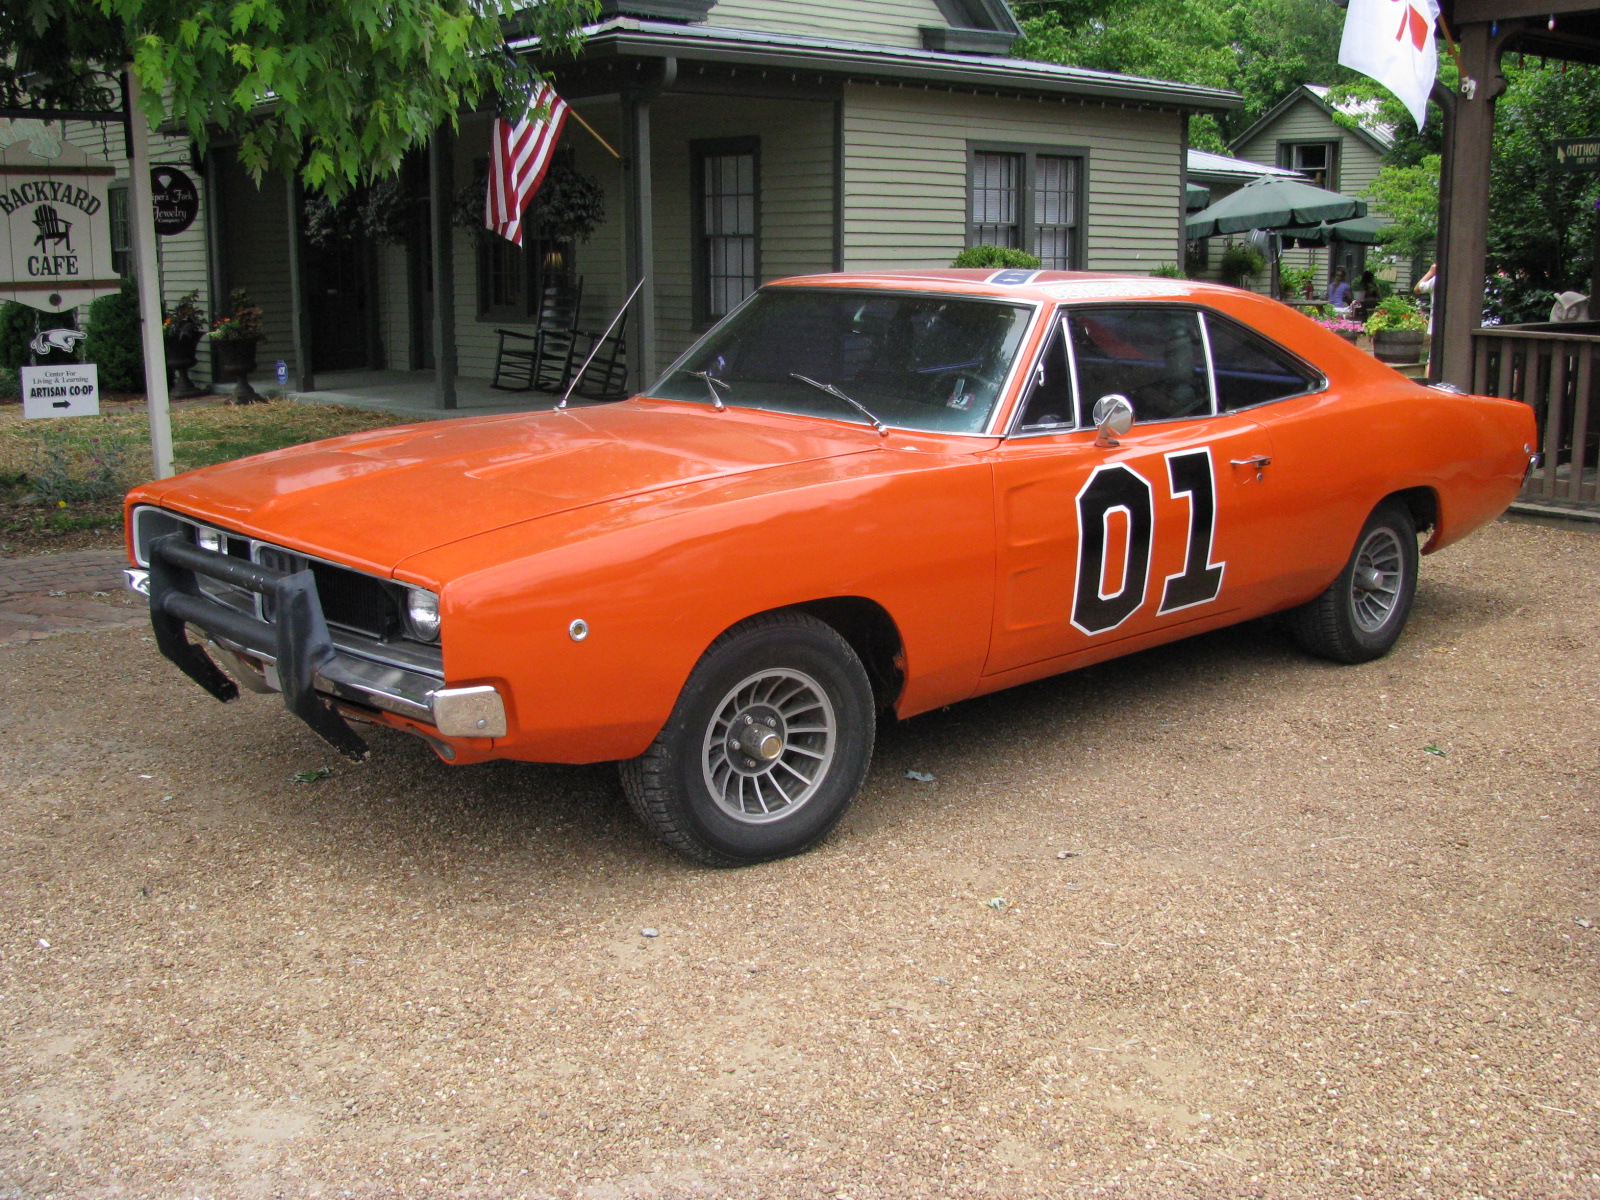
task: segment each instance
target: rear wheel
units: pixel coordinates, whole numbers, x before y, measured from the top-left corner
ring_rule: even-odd
[[[862,785],[872,752],[875,714],[871,684],[853,648],[831,626],[803,613],[783,612],[752,618],[717,638],[696,666],[663,730],[644,755],[620,765],[623,787],[643,823],[663,841],[697,860],[716,866],[746,865],[796,854],[821,841],[840,819]]]
[[[1410,613],[1416,584],[1418,557],[1416,525],[1408,506],[1392,499],[1381,503],[1368,519],[1343,570],[1326,591],[1312,601],[1289,613],[1289,625],[1300,646],[1311,654],[1349,664],[1373,660],[1387,653],[1401,634]]]

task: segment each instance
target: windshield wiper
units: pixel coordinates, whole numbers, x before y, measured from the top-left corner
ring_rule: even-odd
[[[887,425],[863,405],[831,384],[815,380],[800,374],[791,372],[792,377],[844,402],[868,418],[880,436],[887,436],[889,429]]]
[[[726,407],[719,392],[718,388],[726,388],[732,390],[730,384],[713,376],[707,371],[688,371],[687,374],[701,380],[706,384],[708,392],[715,408],[719,411],[725,411]]]

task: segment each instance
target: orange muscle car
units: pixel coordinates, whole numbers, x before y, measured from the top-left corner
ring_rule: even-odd
[[[1384,655],[1403,629],[1416,585],[1419,530],[1430,553],[1496,517],[1515,496],[1529,463],[1535,425],[1527,405],[1415,384],[1289,308],[1247,292],[1176,280],[1033,271],[930,271],[801,277],[762,287],[640,394],[620,403],[395,427],[278,451],[146,484],[128,496],[130,584],[148,595],[159,650],[220,700],[245,687],[275,692],[333,746],[356,758],[367,749],[349,721],[377,722],[423,737],[444,760],[620,761],[623,784],[642,821],[677,849],[713,865],[756,862],[804,850],[828,834],[864,782],[880,714],[904,716],[1279,610],[1309,652],[1352,664]]]

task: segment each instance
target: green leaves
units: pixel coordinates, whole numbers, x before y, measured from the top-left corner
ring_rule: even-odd
[[[1191,141],[1197,148],[1223,152],[1226,140],[1243,131],[1302,82],[1334,83],[1348,74],[1336,61],[1343,11],[1323,0],[1026,0],[1016,6],[1026,34],[1013,51],[1022,57],[1239,91],[1245,98],[1244,110],[1221,118],[1197,117],[1191,120]]]
[[[13,65],[18,57],[59,65],[53,78],[92,79],[94,63],[115,72],[131,51],[148,118],[156,125],[171,119],[203,148],[220,133],[238,141],[240,162],[257,178],[269,171],[299,174],[308,187],[337,197],[357,185],[396,172],[408,151],[424,145],[438,126],[454,127],[460,114],[488,103],[498,92],[528,83],[536,71],[504,54],[505,24],[515,16],[519,36],[534,36],[553,53],[567,53],[581,43],[581,26],[598,14],[598,0],[545,0],[522,9],[512,0],[124,0],[17,0],[0,13],[0,43],[19,50],[0,64],[0,97],[15,105],[37,98],[24,90]],[[36,97],[76,107],[95,107],[59,88]]]

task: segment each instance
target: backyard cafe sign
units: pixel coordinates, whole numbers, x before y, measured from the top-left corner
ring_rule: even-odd
[[[23,139],[0,149],[0,300],[10,299],[47,312],[62,312],[119,289],[122,281],[112,267],[107,191],[115,169],[68,142],[56,139]]]

